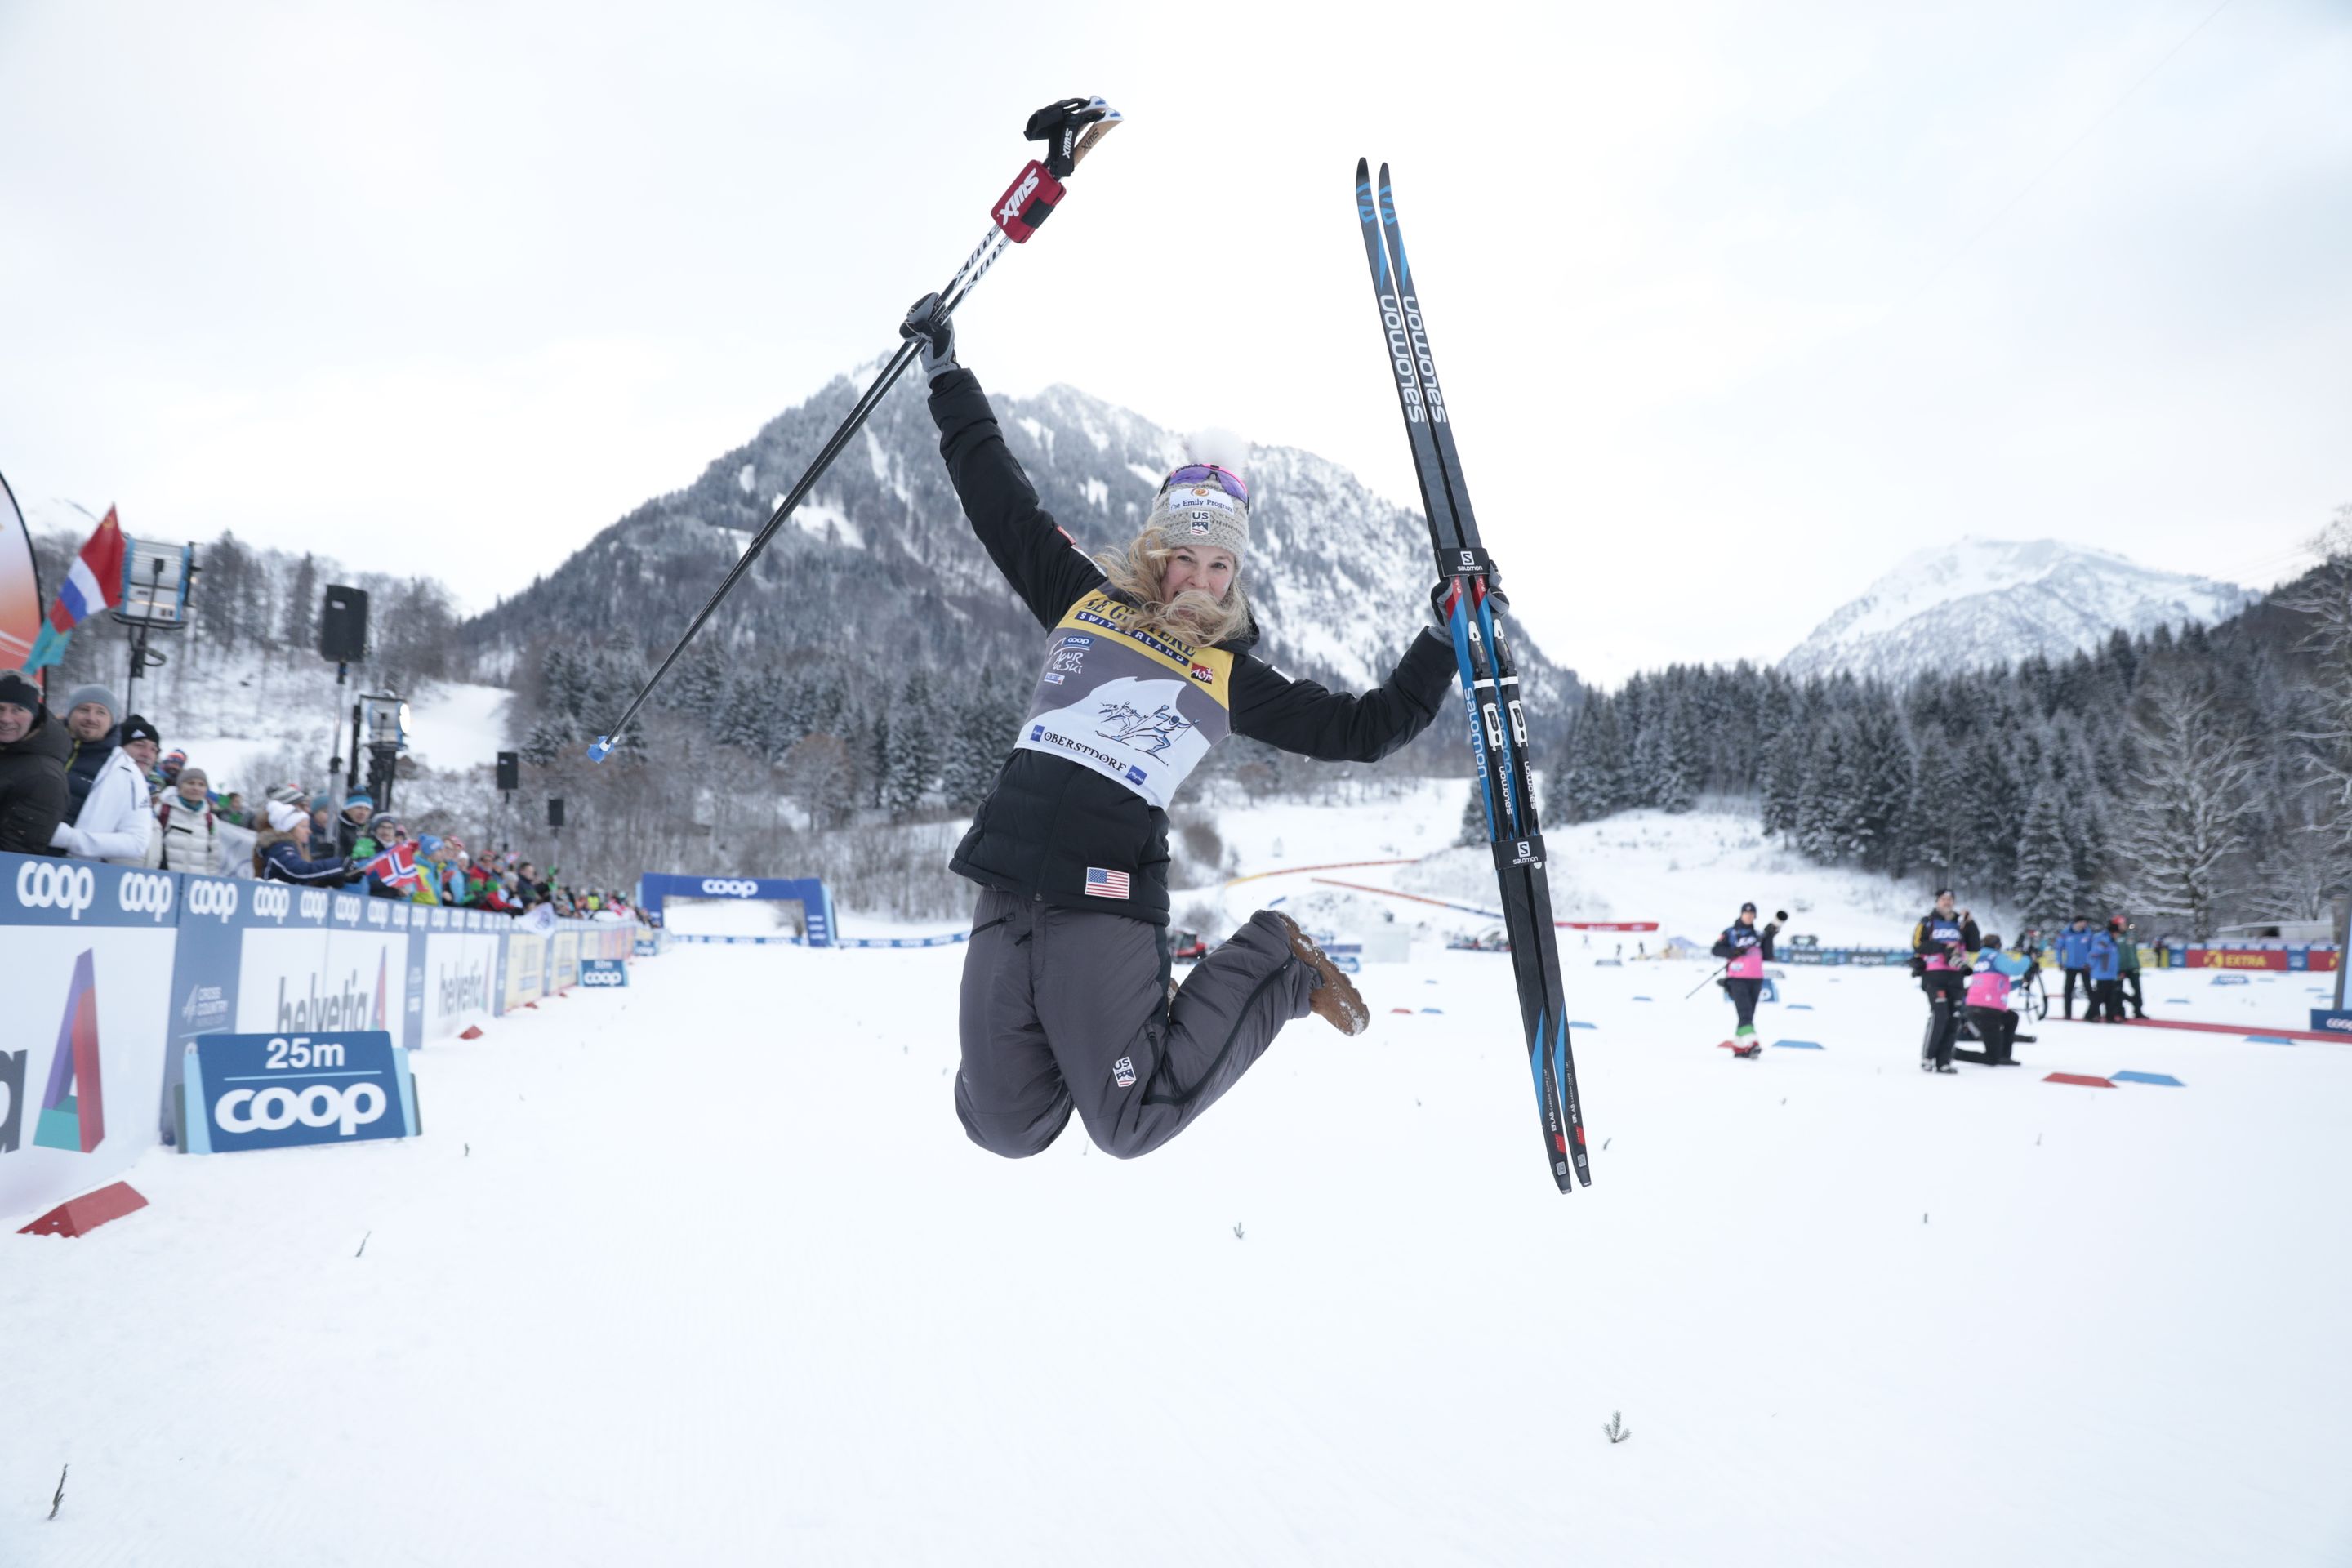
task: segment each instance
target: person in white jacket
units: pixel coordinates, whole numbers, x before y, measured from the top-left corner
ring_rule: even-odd
[[[131,714],[122,724],[121,742],[107,758],[73,822],[59,825],[51,837],[51,846],[69,856],[131,866],[147,865],[157,826],[151,805],[146,775],[160,752],[160,737],[154,727],[142,717]]]
[[[172,787],[162,795],[156,808],[157,841],[149,857],[149,865],[161,868],[206,875],[220,875],[222,850],[216,821],[207,793],[208,776],[203,768],[191,764],[181,767]]]

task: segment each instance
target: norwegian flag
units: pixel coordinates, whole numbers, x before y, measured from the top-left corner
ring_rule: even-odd
[[[114,509],[110,508],[98,528],[82,547],[49,605],[47,618],[23,668],[29,672],[60,661],[72,632],[80,622],[98,610],[111,607],[119,602],[123,574],[125,542]]]
[[[1087,895],[1121,899],[1129,898],[1129,878],[1126,872],[1090,867],[1087,869],[1085,891]]]
[[[360,869],[386,885],[404,891],[413,891],[419,882],[419,873],[415,865],[416,846],[413,840],[394,845],[363,865]]]

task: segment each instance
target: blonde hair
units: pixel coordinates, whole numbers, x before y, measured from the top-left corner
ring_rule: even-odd
[[[1174,552],[1160,542],[1158,532],[1148,531],[1136,536],[1122,552],[1106,552],[1094,557],[1114,590],[1134,603],[1140,612],[1136,627],[1161,638],[1199,647],[1212,646],[1230,640],[1246,631],[1253,624],[1252,610],[1237,576],[1221,600],[1201,590],[1185,590],[1171,600],[1161,598],[1165,564]]]

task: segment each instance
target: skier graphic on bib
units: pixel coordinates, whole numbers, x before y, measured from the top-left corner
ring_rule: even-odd
[[[1379,689],[1353,696],[1288,678],[1252,654],[1259,632],[1241,580],[1252,534],[1250,488],[1233,466],[1202,460],[1178,464],[1157,489],[1139,534],[1097,557],[1085,552],[1041,506],[976,379],[954,362],[952,330],[929,298],[911,310],[901,331],[918,340],[944,461],[974,533],[1046,637],[1034,690],[1000,772],[950,864],[981,886],[962,978],[955,1111],[972,1142],[1008,1159],[1034,1154],[1055,1140],[1075,1110],[1099,1148],[1123,1158],[1157,1149],[1234,1085],[1287,1022],[1312,1011],[1350,1036],[1367,1027],[1370,1013],[1350,980],[1283,913],[1260,910],[1192,967],[1181,988],[1170,984],[1168,812],[1192,770],[1231,733],[1325,761],[1375,761],[1409,743],[1448,703],[1456,667],[1450,640],[1425,627]]]
[[[1194,728],[1193,722],[1172,711],[1167,704],[1159,705],[1150,715],[1140,714],[1130,702],[1105,703],[1100,715],[1110,721],[1110,728],[1097,731],[1097,735],[1133,745],[1149,755],[1160,756],[1179,732]]]

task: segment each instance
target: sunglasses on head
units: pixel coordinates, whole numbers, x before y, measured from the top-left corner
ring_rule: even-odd
[[[1247,504],[1249,497],[1247,486],[1241,477],[1213,464],[1183,466],[1172,471],[1163,484],[1162,492],[1179,486],[1215,483],[1229,496]]]

